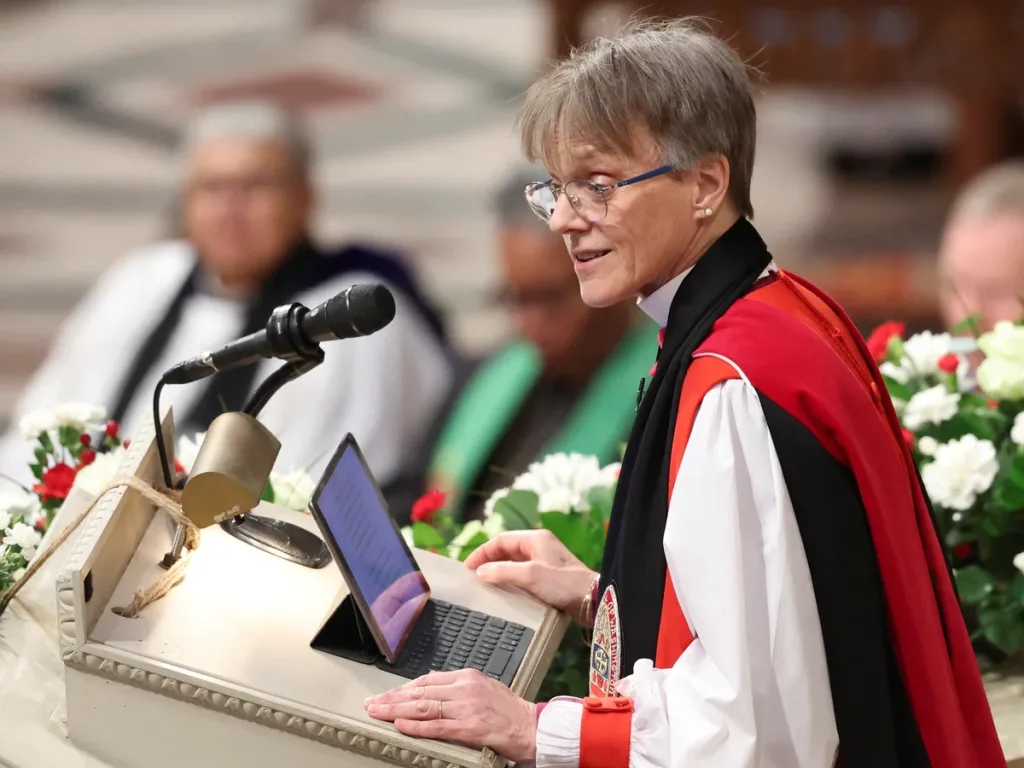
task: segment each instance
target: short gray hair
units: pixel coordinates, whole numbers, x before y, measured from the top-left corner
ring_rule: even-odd
[[[1012,214],[1024,216],[1024,161],[1016,160],[999,164],[984,171],[967,184],[955,200],[951,214],[951,220],[962,218],[976,218]]]
[[[217,104],[206,109],[193,120],[185,136],[184,151],[189,154],[199,142],[213,139],[234,138],[269,141],[281,144],[289,151],[301,173],[305,175],[309,173],[312,160],[312,154],[308,137],[298,118],[274,102],[262,101],[234,101]]]
[[[555,158],[558,137],[584,140],[603,150],[632,154],[637,128],[649,130],[661,148],[664,162],[680,169],[691,168],[703,154],[723,154],[730,166],[729,196],[745,216],[753,217],[750,191],[756,140],[756,113],[753,88],[747,64],[701,20],[685,18],[668,21],[634,21],[613,36],[598,39],[572,52],[570,58],[560,61],[528,90],[518,123],[523,152],[530,161],[541,159],[550,167]]]
[[[519,227],[551,233],[548,224],[540,219],[533,211],[525,198],[525,187],[532,183],[545,181],[548,177],[546,170],[538,164],[519,166],[508,176],[494,194],[492,203],[494,212],[497,217],[499,226],[506,228]]]

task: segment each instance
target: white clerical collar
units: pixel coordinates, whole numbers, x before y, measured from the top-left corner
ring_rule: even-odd
[[[692,271],[693,267],[689,267],[681,273],[667,282],[647,297],[642,297],[637,300],[637,306],[662,328],[666,327],[671,306],[679,287],[688,274]],[[760,275],[760,279],[779,269],[773,260]]]

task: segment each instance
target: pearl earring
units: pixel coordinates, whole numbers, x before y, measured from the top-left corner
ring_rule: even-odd
[[[708,207],[704,209],[704,213],[705,217],[709,217],[712,215],[713,211],[712,207]]]

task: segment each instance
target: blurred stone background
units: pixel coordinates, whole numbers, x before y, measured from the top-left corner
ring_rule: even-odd
[[[173,203],[178,167],[174,144],[194,109],[215,100],[245,95],[275,97],[301,112],[314,132],[322,199],[319,235],[326,240],[358,239],[397,246],[409,253],[427,290],[448,314],[458,346],[471,354],[491,349],[507,331],[504,314],[488,302],[495,275],[489,195],[519,159],[512,126],[519,96],[550,55],[551,19],[548,2],[534,0],[0,0],[0,328],[0,423],[67,312],[105,268],[127,251],[174,229]],[[784,82],[765,85],[759,107],[759,149],[754,181],[755,220],[781,264],[823,282],[865,324],[897,312],[921,325],[931,322],[934,291],[933,252],[954,186],[943,165],[957,129],[957,106],[948,93],[927,86],[837,90]],[[586,21],[588,34],[619,24],[629,10],[611,3],[592,11]],[[1024,38],[1024,15],[1019,4],[1007,7],[1007,23]]]

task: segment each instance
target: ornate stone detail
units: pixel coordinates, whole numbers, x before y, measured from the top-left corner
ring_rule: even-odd
[[[213,710],[218,710],[238,718],[314,740],[336,748],[362,753],[376,758],[412,768],[461,768],[441,758],[405,747],[381,741],[354,725],[344,729],[316,720],[241,699],[237,697],[120,663],[80,650],[73,650],[64,654],[64,661],[69,666],[128,685]],[[485,764],[497,768],[506,762],[485,749]]]

